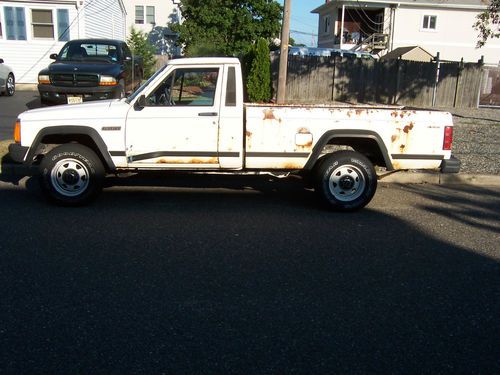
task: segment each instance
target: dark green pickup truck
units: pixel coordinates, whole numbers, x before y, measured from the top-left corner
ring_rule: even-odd
[[[123,97],[140,85],[143,78],[143,69],[142,58],[134,56],[124,41],[103,39],[82,39],[70,41],[64,45],[59,54],[51,54],[49,58],[56,60],[40,72],[38,78],[38,88],[42,104],[74,104],[86,101],[117,98]]]

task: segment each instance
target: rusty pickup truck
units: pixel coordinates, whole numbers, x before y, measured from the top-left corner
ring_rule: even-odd
[[[274,174],[294,173],[308,178],[329,208],[342,211],[358,210],[368,204],[374,195],[377,187],[377,176],[374,166],[379,166],[388,171],[407,169],[423,169],[458,172],[461,163],[451,155],[453,132],[452,116],[445,112],[409,109],[400,107],[354,106],[325,106],[254,104],[243,103],[243,83],[239,60],[234,58],[188,58],[172,60],[127,98],[31,110],[20,114],[15,127],[15,143],[10,145],[10,154],[15,161],[28,164],[39,163],[41,188],[51,200],[64,205],[84,204],[95,198],[102,188],[105,175],[126,171],[140,172],[146,170],[249,174],[269,173]]]

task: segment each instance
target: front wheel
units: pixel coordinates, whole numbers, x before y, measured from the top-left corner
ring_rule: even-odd
[[[332,209],[340,211],[354,211],[362,208],[368,204],[374,196],[377,185],[377,178],[375,170],[372,164],[366,157],[359,153],[352,151],[339,151],[327,156],[321,162],[316,172],[316,184],[315,188],[322,198]]]
[[[62,205],[71,206],[82,205],[90,202],[98,195],[102,188],[105,172],[101,161],[94,151],[85,146],[77,144],[65,144],[55,148],[44,157],[40,165],[40,184],[43,192],[51,201]]]

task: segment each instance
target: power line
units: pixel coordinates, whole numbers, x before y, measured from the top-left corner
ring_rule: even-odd
[[[310,33],[294,30],[290,30],[290,32],[297,34],[305,35],[310,36],[317,36],[319,35],[314,33]]]
[[[377,22],[372,20],[370,16],[366,13],[364,9],[359,2],[359,0],[356,0],[358,6],[369,21],[376,25],[384,25],[386,22],[390,17],[390,14],[388,18],[383,18],[385,19],[381,22]],[[357,10],[355,8],[355,11],[359,14]]]

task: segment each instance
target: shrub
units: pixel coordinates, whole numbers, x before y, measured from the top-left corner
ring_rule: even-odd
[[[272,96],[271,79],[271,73],[270,52],[268,44],[266,40],[261,37],[251,48],[245,59],[246,82],[247,94],[248,100],[254,102],[269,102]]]
[[[127,40],[129,46],[132,52],[136,56],[141,56],[143,60],[144,74],[144,79],[149,78],[154,72],[154,68],[156,60],[155,55],[155,48],[148,42],[146,33],[143,32],[132,27],[130,36]]]

